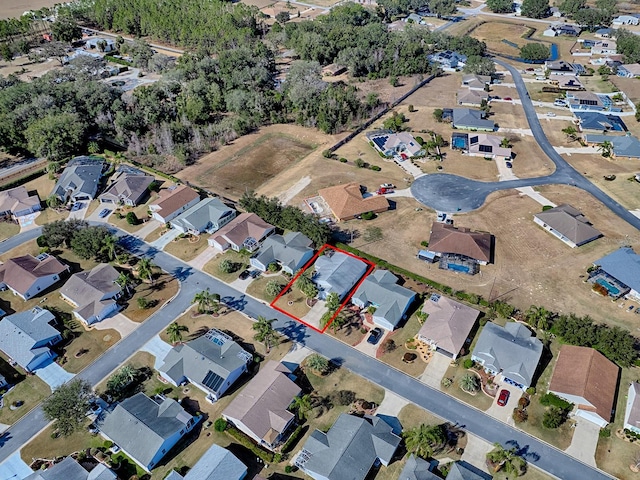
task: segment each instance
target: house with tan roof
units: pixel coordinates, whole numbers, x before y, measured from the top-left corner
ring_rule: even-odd
[[[119,274],[110,264],[100,264],[89,271],[83,271],[72,275],[60,292],[63,299],[75,307],[73,311],[74,316],[87,325],[99,322],[118,309],[118,305],[116,301],[122,293],[121,288],[116,282]]]
[[[434,293],[424,302],[422,310],[427,316],[417,335],[418,340],[428,345],[436,352],[442,354],[455,360],[460,353],[465,344],[470,343],[469,338],[479,316],[479,311],[442,295]]]
[[[69,271],[69,266],[62,263],[53,256],[44,253],[35,257],[31,255],[26,255],[9,259],[4,264],[0,265],[0,290],[8,289],[25,301],[43,292],[54,284],[59,281],[63,272]]]
[[[632,382],[629,386],[623,428],[628,429],[640,435],[640,383],[636,382]]]
[[[225,251],[230,248],[235,251],[245,250],[251,252],[256,251],[267,237],[275,232],[275,227],[264,221],[257,215],[253,213],[242,213],[236,217],[212,235],[208,240],[209,245],[223,251]]]
[[[458,105],[469,106],[475,106],[479,107],[482,106],[483,101],[489,101],[489,94],[485,92],[481,91],[463,88],[456,91],[456,99]]]
[[[566,75],[560,75],[552,73],[549,77],[549,83],[563,90],[585,90],[584,86],[576,76]]]
[[[323,199],[330,209],[337,221],[343,221],[352,219],[363,213],[370,212],[379,213],[389,209],[389,203],[385,196],[379,195],[371,195],[364,198],[361,187],[357,182],[352,182],[347,184],[338,185],[319,190],[318,193]]]
[[[534,215],[534,222],[558,238],[566,244],[573,248],[583,245],[603,236],[601,232],[594,228],[588,220],[581,212],[570,205],[566,204],[562,204],[558,206],[544,211]]]
[[[485,75],[469,74],[465,74],[462,78],[462,86],[466,87],[470,90],[475,90],[484,91],[492,82],[491,76]]]
[[[549,391],[575,405],[575,416],[589,421],[603,428],[612,420],[620,372],[620,368],[595,349],[585,347],[569,345],[563,345],[559,352],[549,386]]]
[[[427,251],[440,258],[439,268],[473,275],[479,271],[479,265],[485,265],[492,262],[493,246],[494,241],[492,234],[480,232],[473,232],[467,228],[457,228],[451,225],[435,222],[432,226],[428,249]]]
[[[467,139],[467,145],[463,150],[467,155],[494,159],[498,158],[506,160],[512,160],[512,152],[511,148],[502,146],[502,144],[504,137],[482,133],[466,134],[457,133],[456,136],[458,137],[462,136]],[[454,145],[453,139],[451,145]]]
[[[42,210],[39,195],[30,195],[24,186],[21,186],[0,192],[0,216],[10,216],[14,219]]]
[[[223,417],[262,446],[270,450],[279,445],[294,422],[295,416],[289,409],[294,399],[301,393],[301,388],[290,379],[292,371],[281,363],[270,360],[261,367],[257,375],[247,384],[222,413]]]
[[[149,194],[149,185],[154,182],[154,177],[145,174],[141,172],[135,173],[128,171],[121,171],[114,176],[112,181],[105,191],[98,197],[101,203],[116,204],[122,204],[130,206],[135,206],[141,203]]]
[[[153,218],[163,223],[167,223],[196,204],[200,201],[200,197],[198,193],[185,185],[178,185],[160,191],[158,200],[148,206]]]

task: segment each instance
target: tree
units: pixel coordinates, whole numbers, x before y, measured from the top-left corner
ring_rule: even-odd
[[[58,196],[54,194],[53,194],[48,197],[47,197],[46,201],[47,207],[52,208],[57,208],[61,206],[62,202]]]
[[[559,4],[558,7],[561,12],[567,16],[572,17],[581,9],[585,8],[586,4],[586,0],[565,0]]]
[[[438,18],[445,16],[453,15],[457,11],[456,4],[455,0],[429,0],[429,4],[428,2],[430,12],[436,14]]]
[[[220,262],[219,267],[220,271],[223,273],[229,274],[234,272],[238,270],[238,268],[235,263],[228,259],[224,259]]]
[[[112,236],[106,227],[102,226],[90,226],[80,229],[74,232],[70,244],[72,250],[80,257],[84,259],[99,258],[105,251],[109,254],[115,254],[115,250],[111,250],[111,247],[106,244],[114,246]]]
[[[265,292],[269,297],[273,297],[274,298],[279,295],[283,288],[283,285],[276,280],[269,280],[266,285],[265,288]]]
[[[549,10],[549,4],[548,0],[523,0],[521,8],[521,15],[531,18],[543,18],[548,16]]]
[[[121,272],[115,282],[119,287],[127,293],[125,294],[130,294],[130,289],[133,284],[133,281],[129,274],[125,272]]]
[[[443,109],[438,108],[434,110],[433,115],[434,119],[439,123],[443,121],[443,116],[444,114]]]
[[[550,328],[551,324],[552,313],[541,306],[537,306],[531,305],[524,314],[526,319],[527,323],[535,328],[542,330],[547,330]]]
[[[468,57],[467,61],[464,68],[465,72],[478,75],[484,75],[491,76],[495,75],[496,71],[494,62],[489,58],[484,57],[477,55],[473,55]]]
[[[509,139],[505,137],[501,140],[501,144],[500,144],[502,148],[511,148],[511,143]]]
[[[196,294],[192,302],[197,304],[197,308],[199,313],[209,313],[207,312],[215,313],[219,310],[220,294],[210,293],[208,287],[207,289]]]
[[[383,127],[394,132],[398,132],[402,130],[403,123],[407,121],[406,117],[401,113],[394,111],[391,117],[386,119],[383,123]]]
[[[51,25],[51,29],[54,39],[61,42],[69,43],[82,38],[82,30],[71,18],[58,16],[57,20]]]
[[[154,271],[156,267],[151,261],[150,259],[146,258],[141,258],[138,263],[137,267],[137,271],[139,278],[148,280],[153,285],[154,277]]]
[[[62,220],[58,220],[44,225],[42,229],[42,236],[46,245],[51,248],[57,248],[64,244],[66,247],[70,247],[72,239],[77,231],[88,228],[88,223],[83,220],[72,219],[67,221]]]
[[[60,113],[49,113],[42,118],[34,121],[26,128],[24,135],[27,142],[27,146],[30,152],[39,157],[44,157],[50,160],[59,161],[69,157],[79,150],[82,145],[84,138],[86,126],[77,113],[62,112]]]
[[[310,279],[308,275],[302,273],[296,282],[296,287],[308,298],[313,298],[317,296],[318,290],[314,282]]]
[[[326,296],[325,301],[325,305],[328,311],[334,312],[339,308],[340,304],[340,299],[337,293],[333,292],[331,292]]]
[[[497,13],[511,13],[514,11],[513,2],[510,0],[487,0],[486,5],[492,12]]]
[[[612,142],[608,141],[604,141],[603,143],[598,146],[598,150],[601,154],[601,156],[607,158],[611,158],[611,157],[613,153],[613,146]]]
[[[108,260],[114,260],[116,256],[117,250],[118,240],[115,235],[111,234],[112,235],[105,236],[103,240],[103,244],[101,249],[101,253],[106,253]]]
[[[14,58],[14,53],[11,47],[5,42],[1,44],[0,45],[0,57],[7,62],[11,62]]]
[[[42,55],[46,58],[51,58],[56,59],[59,63],[61,67],[64,66],[64,63],[68,56],[67,47],[64,42],[56,41],[51,41],[53,42],[48,42],[41,46],[40,50]],[[41,56],[38,60],[42,60]]]
[[[66,437],[83,428],[87,412],[90,407],[90,402],[94,396],[91,386],[88,382],[79,379],[75,379],[56,388],[50,397],[44,400],[42,404],[42,408],[46,419],[54,422],[54,429],[62,435]]]
[[[305,361],[305,366],[318,373],[322,375],[328,372],[330,365],[328,360],[324,357],[318,354],[314,353],[307,357]]]
[[[308,394],[295,397],[292,403],[291,407],[296,413],[299,420],[304,420],[312,409],[311,400],[311,396]]]
[[[478,377],[474,374],[470,373],[466,373],[459,381],[459,385],[462,390],[468,393],[473,393],[477,392],[480,388],[480,381]]]
[[[130,225],[137,225],[139,222],[139,220],[136,215],[135,212],[131,211],[129,211],[126,215],[126,222]]]
[[[548,47],[540,43],[536,42],[532,42],[526,44],[520,48],[520,56],[525,60],[535,61],[546,60],[550,55],[550,51]]]
[[[278,13],[275,16],[276,21],[282,24],[287,23],[290,19],[290,13],[287,11],[282,11]]]
[[[55,161],[50,161],[47,165],[46,169],[47,173],[54,174],[60,172],[61,168],[60,163]]]
[[[270,351],[271,347],[279,344],[279,336],[272,325],[275,319],[268,320],[262,316],[258,316],[257,321],[252,325],[252,329],[257,332],[254,336],[255,340],[264,344],[268,354]]]
[[[517,477],[524,474],[526,472],[527,464],[526,460],[518,453],[518,449],[514,447],[506,450],[500,443],[494,443],[494,449],[486,455],[487,462],[493,469],[495,473],[503,469],[505,473],[508,477]]]
[[[562,408],[555,406],[550,406],[545,412],[543,416],[543,421],[542,423],[545,428],[551,429],[555,429],[562,425],[566,419],[566,412]]]
[[[570,141],[574,141],[577,140],[578,136],[578,132],[576,128],[572,125],[571,125],[567,127],[563,129],[562,128],[562,133],[564,133]]]
[[[173,322],[167,327],[166,332],[169,338],[169,340],[173,345],[181,341],[182,341],[183,336],[182,334],[189,331],[187,327],[183,325],[179,325],[177,322]]]
[[[444,428],[440,425],[429,425],[424,424],[406,431],[402,435],[408,452],[412,453],[419,457],[426,459],[431,458],[434,452],[443,448],[447,440],[447,436]]]

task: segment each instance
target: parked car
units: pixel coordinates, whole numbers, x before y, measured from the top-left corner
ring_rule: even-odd
[[[99,218],[104,218],[108,216],[111,212],[111,211],[112,210],[104,208],[106,209],[101,210],[99,214]]]
[[[551,117],[555,117],[556,115],[556,114],[552,112],[548,112],[547,111],[546,116]]]
[[[554,100],[554,106],[558,106],[562,107],[566,106],[566,103],[564,99],[558,99]]]
[[[498,398],[497,403],[500,406],[505,406],[509,400],[510,394],[509,390],[505,389],[502,389],[500,393]]]
[[[71,209],[71,211],[76,211],[81,209],[82,207],[83,209],[83,203],[79,202],[75,202],[77,203],[74,203]]]
[[[503,100],[508,101],[512,101],[512,98],[510,97],[504,97]]]
[[[627,311],[630,312],[634,311],[634,308],[636,308],[632,305],[630,305]]]
[[[390,193],[393,193],[393,189],[392,187],[388,188],[384,187],[382,187],[376,191],[377,196],[378,195],[382,195]]]
[[[250,272],[251,277],[255,279],[261,275],[261,271],[259,270],[254,270]]]
[[[239,278],[240,280],[244,280],[248,279],[251,275],[251,274],[249,270],[245,270],[240,273]]]
[[[508,161],[506,163],[506,167],[510,169],[512,168],[512,163]]]
[[[391,189],[395,188],[395,185],[391,183],[384,183],[380,185],[380,188],[387,189]]]
[[[372,345],[376,345],[382,337],[383,333],[381,329],[376,327],[370,331],[369,338],[368,336],[367,342]]]

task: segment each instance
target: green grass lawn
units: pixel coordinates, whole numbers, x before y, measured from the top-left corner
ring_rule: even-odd
[[[212,275],[226,283],[230,283],[238,278],[240,273],[249,266],[249,261],[248,257],[239,254],[239,253],[232,250],[228,250],[220,255],[218,255],[210,261],[204,266],[204,271]],[[234,272],[229,273],[225,273],[221,271],[219,266],[223,260],[228,260],[235,264],[237,268]]]
[[[149,201],[136,207],[124,206],[119,206],[109,218],[109,222],[117,227],[130,233],[134,233],[141,229],[144,225],[143,220],[148,219],[148,207]],[[126,215],[130,212],[133,212],[139,220],[139,224],[133,225],[129,224],[126,219]],[[118,218],[117,213],[119,213],[124,217]]]
[[[2,423],[10,425],[14,423],[36,406],[52,392],[47,384],[35,375],[26,376],[22,381],[21,381],[9,392],[3,398],[4,405],[0,411],[0,423]],[[18,402],[20,401],[24,402],[22,406],[14,410],[10,407],[13,402]]]
[[[272,302],[275,297],[267,294],[266,291],[266,286],[269,281],[274,280],[278,282],[283,286],[287,285],[290,280],[289,278],[283,275],[270,275],[268,276],[262,275],[250,283],[246,290],[246,293],[252,296],[263,300],[267,302]],[[286,304],[281,308],[289,307]]]
[[[421,324],[414,313],[407,321],[403,327],[394,331],[388,338],[394,341],[396,349],[388,353],[382,353],[378,359],[414,377],[421,375],[424,371],[427,365],[420,359],[416,350],[410,350],[405,347],[406,341],[414,337],[421,328]],[[403,361],[403,357],[405,353],[415,353],[419,357],[410,364]]]

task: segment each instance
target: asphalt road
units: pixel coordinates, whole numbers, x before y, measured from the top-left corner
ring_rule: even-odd
[[[259,316],[275,318],[274,327],[283,334],[329,358],[334,362],[430,411],[439,416],[492,443],[498,442],[504,445],[517,445],[532,464],[562,479],[603,479],[611,477],[522,432],[494,419],[486,414],[463,403],[332,338],[314,331],[274,310],[266,304],[244,294],[171,256],[156,250],[137,238],[119,232],[122,245],[134,254],[152,258],[155,264],[176,277],[181,283],[181,289],[178,295],[141,325],[138,329],[118,343],[78,375],[93,385],[97,384],[188,308],[195,293],[205,288],[220,294],[225,303],[252,318]],[[10,428],[0,444],[0,463],[6,459],[47,425],[40,408],[35,408]],[[0,244],[0,254],[40,234],[40,230],[36,229],[16,236]]]

